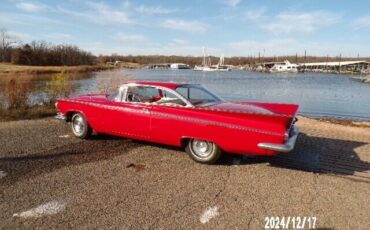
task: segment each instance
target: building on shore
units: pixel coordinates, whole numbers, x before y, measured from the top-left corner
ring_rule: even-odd
[[[295,64],[287,61],[275,62],[257,63],[253,65],[247,66],[243,69],[256,71],[259,72],[296,72],[294,68],[297,68],[299,72],[316,72],[339,73],[357,74],[360,73],[370,74],[370,62],[359,60],[355,61],[345,61],[325,62],[303,63],[299,63]],[[293,71],[288,71],[288,66]]]
[[[299,63],[299,67],[300,71],[322,72],[326,72],[345,73],[360,73],[365,72],[370,70],[370,62],[364,61],[340,61],[336,62],[326,62],[304,63]]]

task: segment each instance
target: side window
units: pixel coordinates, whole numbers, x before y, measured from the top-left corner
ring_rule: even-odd
[[[173,93],[169,91],[165,90],[161,90],[161,96],[159,100],[153,101],[154,103],[159,105],[174,106],[186,106],[186,104],[183,100]]]
[[[189,88],[185,87],[180,87],[175,90],[184,97],[188,99],[189,99]]]
[[[108,99],[112,101],[119,102],[121,101],[121,95],[120,90],[118,90],[112,94],[108,96]]]
[[[163,90],[162,89],[163,94],[163,98],[172,99],[179,99],[178,96],[177,96],[174,94],[170,92]]]
[[[154,87],[140,86],[130,86],[127,91],[126,101],[133,102],[143,102],[141,103],[151,102],[156,98],[160,96],[159,94],[159,90],[158,89]]]

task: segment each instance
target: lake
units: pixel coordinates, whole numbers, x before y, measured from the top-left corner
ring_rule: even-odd
[[[279,74],[264,73],[235,70],[228,72],[202,72],[190,70],[171,70],[167,69],[163,70],[139,69],[125,69],[117,71],[108,71],[92,73],[87,77],[80,79],[71,80],[76,89],[73,95],[96,92],[101,82],[114,77],[120,76],[129,75],[132,80],[171,81],[201,84],[218,95],[227,100],[243,100],[261,102],[296,103],[300,105],[299,114],[311,117],[318,117],[341,118],[361,120],[370,120],[370,84],[366,84],[351,80],[349,75],[345,75],[318,73],[301,73],[293,74],[289,73]],[[36,84],[44,84],[43,81],[38,80]]]

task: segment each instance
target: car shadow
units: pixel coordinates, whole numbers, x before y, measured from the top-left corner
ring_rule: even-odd
[[[237,155],[227,156],[220,161],[220,164],[227,165],[234,165],[236,161],[239,164],[246,164],[269,163],[270,166],[275,167],[285,168],[318,173],[329,173],[339,175],[353,175],[360,179],[368,180],[370,183],[370,162],[362,161],[355,151],[355,149],[368,144],[369,143],[363,142],[351,141],[309,136],[303,133],[301,133],[297,140],[295,149],[289,153],[280,153],[274,156],[243,156]]]
[[[54,171],[66,167],[111,159],[117,156],[122,155],[140,146],[140,145],[128,139],[118,138],[110,136],[102,136],[92,136],[91,139],[82,141],[77,143],[71,143],[48,150],[46,150],[24,156],[0,157],[0,169],[8,173],[8,175],[0,181],[1,183],[12,184],[19,180],[36,176],[41,174],[53,172]]]
[[[217,164],[226,166],[256,164],[261,163],[265,164],[267,163],[272,167],[286,168],[303,171],[319,173],[328,173],[338,175],[350,175],[354,176],[358,179],[370,182],[370,162],[362,161],[354,149],[369,144],[364,142],[348,141],[319,137],[314,137],[301,133],[297,141],[296,147],[291,153],[281,153],[275,156],[257,156],[226,154],[220,160]],[[72,143],[49,150],[42,151],[35,154],[24,156],[6,157],[0,158],[0,169],[11,173],[0,181],[3,183],[13,183],[20,179],[45,173],[48,173],[61,168],[93,162],[110,159],[128,152],[133,149],[146,145],[177,151],[183,152],[184,148],[174,147],[152,143],[127,139],[106,135],[95,135],[91,139],[76,143]]]

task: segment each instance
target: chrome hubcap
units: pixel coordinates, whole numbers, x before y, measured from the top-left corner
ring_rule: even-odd
[[[72,126],[75,133],[80,134],[84,131],[84,122],[82,117],[81,116],[77,116],[73,119],[72,124]]]
[[[208,157],[211,153],[213,149],[213,147],[211,143],[206,141],[198,140],[193,140],[191,144],[191,147],[194,153],[198,156],[203,158]]]

